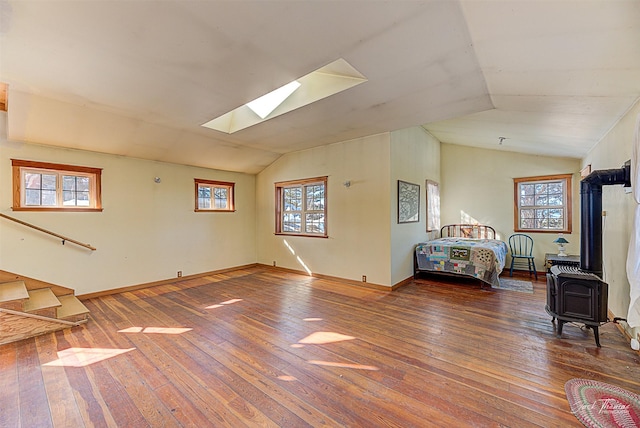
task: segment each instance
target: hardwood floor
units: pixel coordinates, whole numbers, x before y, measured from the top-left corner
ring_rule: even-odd
[[[394,427],[457,426],[559,427],[582,426],[569,410],[563,383],[572,378],[589,378],[613,384],[640,393],[640,359],[612,322],[601,328],[601,348],[596,348],[592,332],[570,324],[565,326],[562,340],[555,337],[550,317],[544,312],[545,294],[543,275],[534,285],[534,294],[502,290],[481,290],[478,281],[460,283],[437,277],[416,281],[389,293],[342,284],[336,280],[312,278],[266,267],[257,267],[83,301],[91,311],[91,320],[82,326],[0,347],[0,427],[136,427],[305,426]]]

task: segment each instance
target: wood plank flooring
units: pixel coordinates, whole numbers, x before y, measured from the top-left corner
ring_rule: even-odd
[[[601,348],[596,347],[592,332],[571,324],[564,327],[562,340],[555,337],[553,324],[544,310],[545,294],[543,275],[534,285],[534,294],[502,290],[482,290],[476,281],[459,282],[440,277],[420,279],[391,292],[377,291],[261,266],[83,301],[91,312],[91,320],[82,326],[0,347],[0,427],[241,427],[246,426],[329,427],[577,427],[582,426],[570,411],[563,384],[571,378],[588,378],[610,383],[640,393],[640,357],[628,347],[626,339],[611,322],[601,328]]]

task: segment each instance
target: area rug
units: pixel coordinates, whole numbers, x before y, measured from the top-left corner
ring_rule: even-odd
[[[565,391],[572,412],[586,427],[609,428],[623,428],[640,427],[640,396],[616,386],[601,382],[584,379],[572,379],[565,383]]]
[[[533,293],[533,285],[531,281],[516,280],[509,278],[499,278],[499,286],[492,285],[492,288],[529,293]]]

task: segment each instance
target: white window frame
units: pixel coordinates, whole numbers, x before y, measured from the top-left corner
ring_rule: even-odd
[[[211,180],[199,179],[194,179],[195,185],[195,212],[235,212],[235,183],[231,182]],[[214,202],[216,200],[214,196],[216,192],[216,189],[222,189],[226,191],[226,207],[222,208],[216,208]],[[208,207],[201,205],[200,190],[202,188],[208,188],[212,197],[207,199],[211,200],[211,205]]]
[[[12,210],[17,211],[63,211],[74,212],[83,211],[87,212],[96,211],[102,211],[101,194],[101,175],[102,169],[98,168],[43,162],[32,161],[16,159],[12,159],[13,203]],[[55,189],[55,205],[28,205],[26,195],[28,189],[24,177],[29,173],[51,175],[56,175]],[[87,205],[65,205],[63,194],[63,185],[65,176],[89,178]]]
[[[572,233],[572,174],[561,174],[559,175],[553,175],[532,177],[514,178],[514,231],[525,233]],[[563,183],[563,205],[552,205],[538,204],[536,201],[536,195],[543,201],[547,192],[529,194],[525,195],[523,187],[531,185],[535,186],[549,184],[552,183]],[[562,209],[563,224],[561,228],[553,228],[549,224],[531,228],[523,227],[523,218],[521,218],[524,210],[533,210],[534,212],[534,224],[538,218],[543,223],[545,218],[544,210]],[[523,205],[525,196],[530,196],[534,198],[534,203],[531,205]]]
[[[275,183],[276,197],[276,229],[275,233],[278,235],[286,235],[328,238],[327,217],[327,176],[313,178]],[[307,190],[312,187],[320,185],[324,187],[324,196],[322,204],[323,209],[312,209],[307,206]],[[302,205],[300,210],[295,210],[287,209],[284,201],[285,189],[299,188],[301,191]],[[289,231],[285,230],[286,221],[285,216],[291,214],[299,214],[301,221],[299,231]],[[322,231],[318,232],[308,231],[307,216],[316,216],[322,214]]]
[[[426,196],[427,232],[438,231],[440,230],[440,204],[439,183],[431,180],[426,180]]]

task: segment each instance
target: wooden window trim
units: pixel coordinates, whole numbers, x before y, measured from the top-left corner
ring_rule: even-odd
[[[8,112],[8,84],[1,82],[0,83],[0,111]]]
[[[212,180],[194,178],[195,188],[195,212],[235,212],[235,183],[231,182]],[[214,209],[216,208],[208,209],[199,207],[199,187],[201,184],[211,186],[224,187],[230,190],[229,199],[228,197],[229,208],[225,209]]]
[[[12,211],[19,211],[62,212],[99,212],[103,211],[101,193],[101,168],[97,168],[73,165],[15,159],[11,159],[12,163],[13,201]],[[59,172],[63,172],[87,174],[93,175],[94,181],[93,185],[95,194],[93,196],[95,203],[95,207],[28,207],[22,206],[21,191],[22,191],[21,172],[21,168],[26,168],[38,170],[47,170]]]
[[[524,233],[551,233],[555,234],[560,233],[572,234],[572,222],[573,210],[572,193],[573,195],[572,180],[573,174],[557,174],[555,175],[539,176],[516,178],[513,179],[514,183],[514,231]],[[519,184],[523,182],[550,181],[554,180],[566,180],[566,187],[565,191],[566,201],[566,210],[565,227],[563,230],[525,229],[520,228],[519,203]]]
[[[276,209],[275,228],[275,235],[308,237],[313,238],[328,238],[328,218],[327,214],[328,200],[328,188],[327,184],[328,180],[328,176],[318,177],[278,182],[274,183],[275,189],[275,205]],[[324,234],[295,233],[287,232],[282,232],[282,195],[283,189],[287,187],[303,186],[318,183],[323,183],[324,187]]]

